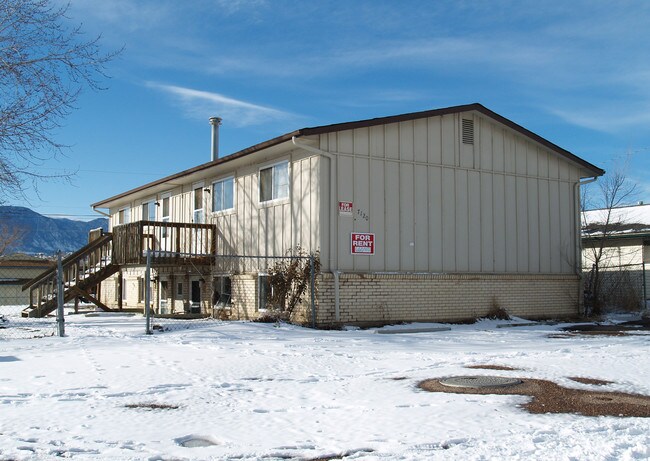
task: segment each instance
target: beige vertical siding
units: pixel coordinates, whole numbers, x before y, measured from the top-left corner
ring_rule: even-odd
[[[337,251],[329,268],[345,271],[465,272],[572,273],[575,269],[576,231],[574,185],[580,178],[580,169],[558,155],[514,131],[478,114],[455,114],[321,135],[319,143],[321,149],[334,153],[336,157],[336,201],[353,201],[354,216],[335,215]],[[376,251],[374,256],[351,256],[349,245],[351,232],[370,232],[375,234]],[[461,122],[463,118],[473,119],[475,128],[473,145],[461,143]],[[330,220],[327,204],[323,204],[322,219]]]

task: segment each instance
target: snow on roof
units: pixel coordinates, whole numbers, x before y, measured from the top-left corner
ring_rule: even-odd
[[[616,234],[628,234],[635,233],[650,232],[650,204],[641,204],[637,205],[620,207],[611,209],[611,213],[609,217],[609,232]],[[603,227],[607,222],[608,213],[609,209],[596,209],[582,212],[582,230],[583,236],[587,236],[602,233]]]

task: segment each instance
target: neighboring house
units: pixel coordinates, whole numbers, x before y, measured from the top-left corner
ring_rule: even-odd
[[[10,256],[0,257],[0,305],[8,305],[25,306],[29,305],[29,297],[28,293],[23,292],[21,288],[24,283],[54,266],[54,262],[49,260],[21,255],[19,256]]]
[[[113,274],[102,284],[101,299],[107,306],[143,307],[143,249],[153,248],[153,306],[161,312],[212,312],[215,291],[227,291],[234,318],[255,318],[264,310],[265,272],[256,268],[233,271],[215,268],[203,255],[283,255],[298,244],[309,251],[320,251],[322,269],[318,279],[316,321],[318,325],[382,323],[404,321],[453,321],[484,315],[497,304],[513,314],[537,319],[577,315],[581,298],[579,244],[579,180],[602,175],[604,171],[477,103],[442,109],[301,129],[92,204],[93,208],[107,210],[113,242],[113,262],[103,270]],[[196,257],[180,258],[183,252]]]
[[[589,210],[582,213],[582,225],[583,267],[586,291],[588,295],[593,282],[594,265],[602,245],[603,250],[599,262],[599,269],[603,282],[601,288],[603,300],[609,308],[641,309],[650,295],[650,275],[646,270],[646,265],[650,260],[650,205],[641,203],[637,205],[606,209]]]

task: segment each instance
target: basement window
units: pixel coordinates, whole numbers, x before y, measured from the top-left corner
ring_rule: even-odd
[[[289,174],[288,163],[286,161],[260,170],[260,190],[259,201],[260,203],[283,198],[287,198],[289,195]]]
[[[463,144],[467,144],[472,145],[474,144],[474,121],[469,119],[462,119],[462,140]]]

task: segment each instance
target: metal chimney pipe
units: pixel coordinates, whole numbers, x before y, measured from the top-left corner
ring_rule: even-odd
[[[219,126],[221,125],[222,119],[218,117],[210,117],[209,121],[212,127],[211,159],[213,161],[217,160],[219,151]]]

